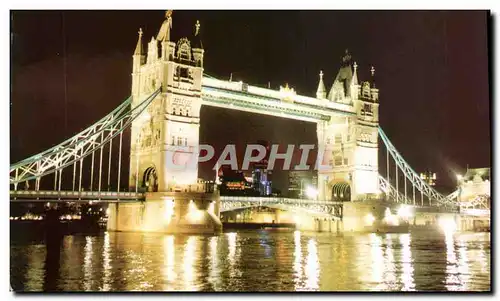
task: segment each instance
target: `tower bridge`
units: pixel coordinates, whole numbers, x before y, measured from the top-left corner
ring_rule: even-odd
[[[11,201],[37,201],[50,199],[54,202],[77,201],[98,201],[111,203],[109,230],[135,230],[173,232],[208,232],[220,229],[219,213],[226,211],[261,206],[298,212],[304,217],[321,216],[325,222],[343,223],[343,228],[354,230],[368,215],[381,220],[386,209],[395,211],[402,203],[413,207],[414,211],[435,212],[459,215],[462,203],[458,191],[445,197],[420,178],[394,146],[379,125],[379,90],[376,85],[374,67],[370,68],[371,76],[365,80],[358,79],[358,67],[347,50],[343,57],[340,68],[328,93],[321,72],[315,97],[299,95],[288,84],[278,90],[267,89],[242,82],[225,81],[206,75],[203,65],[205,51],[201,43],[202,31],[197,21],[192,39],[183,38],[176,42],[169,39],[173,22],[171,11],[166,17],[157,35],[144,46],[142,29],[140,30],[136,47],[132,57],[132,79],[131,96],[109,114],[86,129],[60,144],[10,166]],[[276,198],[258,199],[220,196],[218,191],[206,190],[198,180],[198,168],[174,168],[168,161],[198,156],[200,117],[200,109],[203,105],[316,123],[318,148],[325,151],[322,166],[318,171],[318,199],[313,201]],[[379,156],[384,146],[386,151],[387,175],[379,175]],[[123,145],[123,135],[126,128],[131,128],[130,146]],[[467,209],[476,209],[476,203],[486,210],[484,201],[467,201]],[[130,160],[122,158],[122,147],[130,147]],[[122,173],[128,167],[128,186],[121,181]],[[391,158],[393,162],[395,175],[390,172]],[[118,158],[113,158],[113,151],[118,150]],[[84,192],[82,187],[89,187],[90,191]],[[68,178],[72,179],[71,183],[64,182]]]

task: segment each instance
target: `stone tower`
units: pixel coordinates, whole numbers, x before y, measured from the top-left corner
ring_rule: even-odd
[[[151,38],[147,45],[146,53],[143,48],[142,30],[139,31],[139,37],[133,57],[132,86],[133,107],[141,102],[161,87],[161,92],[142,115],[133,122],[131,132],[131,149],[129,186],[140,191],[185,191],[188,186],[196,185],[198,175],[197,164],[188,164],[192,162],[197,162],[197,147],[199,143],[200,110],[201,104],[201,87],[203,71],[203,51],[200,35],[200,23],[196,23],[194,36],[191,42],[186,38],[182,38],[176,42],[171,41],[170,34],[172,26],[172,12],[168,11],[157,36]]]
[[[325,200],[344,201],[372,199],[377,198],[379,193],[378,180],[378,90],[375,85],[373,66],[371,79],[360,84],[357,75],[357,64],[352,62],[350,53],[346,50],[345,54],[342,58],[340,68],[326,99],[326,106],[333,108],[340,107],[348,108],[352,113],[344,116],[337,114],[332,115],[330,121],[323,121],[318,123],[317,130],[319,148],[324,150],[322,164],[318,169],[318,187],[320,198]],[[317,96],[320,99],[324,97],[323,79],[321,75]]]

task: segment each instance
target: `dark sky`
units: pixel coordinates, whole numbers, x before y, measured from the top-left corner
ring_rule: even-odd
[[[174,11],[172,38],[191,37],[195,20],[200,19],[205,53],[205,72],[219,78],[227,78],[233,72],[233,79],[265,87],[269,81],[274,89],[287,82],[301,94],[314,96],[317,86],[319,69],[325,72],[325,83],[329,90],[337,72],[341,55],[347,47],[359,65],[359,80],[366,79],[371,65],[375,66],[377,84],[380,90],[380,124],[395,145],[416,171],[430,169],[438,173],[440,184],[453,185],[455,172],[463,172],[467,164],[471,167],[490,167],[490,111],[488,65],[488,12],[482,11],[276,11]],[[147,42],[156,34],[164,18],[164,11],[24,11],[11,13],[12,93],[11,104],[11,163],[50,147],[85,128],[113,109],[130,94],[132,54],[137,40],[137,29],[142,26]],[[316,143],[315,124],[213,108],[202,108],[200,141],[219,145],[230,142],[241,144],[261,139],[284,144]],[[64,76],[63,61],[64,47],[67,59],[67,102],[64,97]],[[286,189],[285,175],[277,173],[276,180],[279,189]],[[385,173],[385,152],[380,155],[380,170]],[[209,177],[210,171],[201,167],[200,176]]]

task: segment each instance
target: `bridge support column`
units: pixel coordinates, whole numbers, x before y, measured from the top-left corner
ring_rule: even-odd
[[[116,203],[109,206],[110,209],[107,228],[110,231],[158,232],[169,233],[214,233],[222,230],[222,225],[218,217],[219,197],[218,193],[160,193],[147,193],[145,201],[141,202],[123,203]]]

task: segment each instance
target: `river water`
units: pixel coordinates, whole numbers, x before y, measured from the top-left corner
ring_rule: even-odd
[[[192,236],[113,232],[103,232],[91,235],[66,235],[55,241],[17,239],[11,241],[10,258],[11,286],[15,291],[403,291],[407,290],[428,291],[462,290],[467,291],[490,291],[490,233],[434,234],[359,234],[343,235],[285,230],[255,230],[251,231],[227,231],[215,236],[196,235]]]

